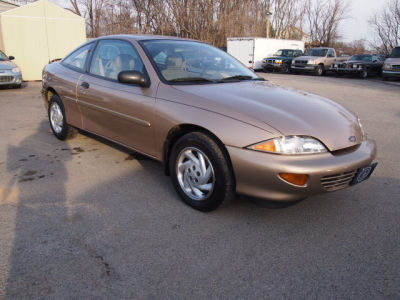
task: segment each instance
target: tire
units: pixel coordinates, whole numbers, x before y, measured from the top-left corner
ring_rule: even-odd
[[[223,204],[229,203],[235,197],[235,185],[233,173],[228,159],[221,148],[211,137],[204,133],[200,132],[192,132],[181,137],[174,145],[172,149],[169,161],[169,166],[172,182],[176,190],[183,202],[195,209],[205,212],[214,210]],[[205,162],[202,165],[201,161]]]
[[[283,69],[283,73],[287,74],[291,73],[290,65],[287,63],[286,62],[283,66],[282,71]]]
[[[323,65],[318,65],[315,69],[315,74],[316,76],[320,76],[324,75],[324,69]]]
[[[65,110],[62,102],[58,95],[53,95],[49,101],[48,110],[48,115],[50,126],[54,135],[60,140],[64,140],[72,138],[77,133],[76,129],[70,126],[66,123],[66,119]]]
[[[368,77],[368,73],[367,70],[363,70],[360,74],[360,78],[362,79],[366,79]]]

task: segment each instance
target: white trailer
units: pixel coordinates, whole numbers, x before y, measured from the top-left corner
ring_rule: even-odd
[[[304,42],[299,40],[272,39],[262,38],[248,37],[250,38],[245,37],[243,38],[227,38],[227,52],[241,62],[246,66],[255,70],[262,69],[262,59],[271,56],[275,53],[280,49],[287,49],[300,50],[304,52]]]

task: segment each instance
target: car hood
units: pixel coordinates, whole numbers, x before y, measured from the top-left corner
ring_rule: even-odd
[[[263,59],[286,59],[291,58],[293,57],[279,56],[276,56],[272,57],[268,57]]]
[[[294,59],[297,60],[312,60],[321,59],[325,57],[313,56],[301,56]]]
[[[17,66],[16,64],[11,61],[0,61],[0,70],[8,70],[13,68]]]
[[[387,58],[385,61],[386,64],[400,64],[400,58]]]
[[[333,101],[311,94],[297,90],[279,87],[264,81],[241,81],[243,82],[197,85],[175,85],[174,88],[186,94],[184,104],[191,105],[236,119],[271,132],[277,136],[284,135],[302,135],[315,137],[324,143],[332,151],[354,146],[362,141],[362,133],[357,116]]]
[[[348,64],[372,64],[372,62],[370,61],[354,60],[350,60],[352,61],[347,61]]]

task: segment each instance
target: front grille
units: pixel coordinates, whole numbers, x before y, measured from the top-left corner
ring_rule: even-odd
[[[306,64],[309,62],[306,60],[296,60],[295,63],[298,64]]]
[[[11,82],[15,79],[14,78],[13,76],[0,76],[0,82]]]
[[[349,186],[355,175],[357,171],[358,170],[355,170],[351,171],[339,174],[325,176],[321,179],[321,183],[323,186],[327,191],[333,191],[345,188]]]
[[[392,65],[392,71],[399,72],[400,72],[400,65]]]
[[[268,64],[272,64],[276,61],[274,59],[270,59],[268,60],[267,61]]]

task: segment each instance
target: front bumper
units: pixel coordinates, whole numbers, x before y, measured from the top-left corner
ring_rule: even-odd
[[[342,74],[360,74],[365,70],[369,71],[367,70],[369,69],[359,68],[337,68],[331,67],[329,70],[332,72]]]
[[[236,179],[236,191],[240,194],[267,200],[284,201],[292,201],[301,199],[313,195],[343,188],[349,186],[352,178],[349,179],[348,185],[343,186],[343,184],[334,189],[325,187],[322,182],[326,180],[324,177],[333,178],[337,175],[339,180],[344,177],[351,177],[351,173],[355,175],[357,170],[370,164],[376,156],[377,151],[375,142],[370,139],[366,139],[354,149],[319,154],[307,155],[282,155],[266,153],[228,146],[227,147],[232,163]],[[308,174],[308,181],[306,185],[302,187],[291,184],[285,181],[279,177],[279,173],[285,173]]]
[[[8,86],[12,85],[17,86],[21,84],[22,82],[22,73],[18,72],[19,73],[15,73],[10,70],[0,70],[0,86]]]
[[[311,64],[304,65],[300,65],[292,64],[291,69],[302,71],[307,71],[311,72],[315,71],[315,70],[317,66],[318,65],[309,65]]]
[[[400,72],[396,71],[391,71],[383,70],[382,73],[383,76],[386,77],[400,77]]]
[[[282,64],[271,64],[267,63],[262,65],[264,70],[278,71],[282,70]]]

